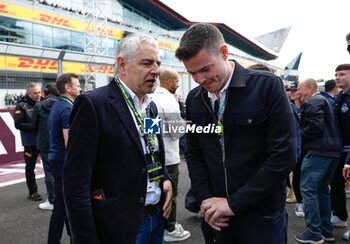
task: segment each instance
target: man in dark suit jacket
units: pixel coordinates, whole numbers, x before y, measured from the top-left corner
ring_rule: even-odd
[[[164,155],[163,142],[160,134],[145,134],[143,117],[157,117],[157,109],[147,94],[153,92],[160,65],[157,43],[151,36],[134,34],[122,39],[117,47],[116,56],[116,63],[117,77],[107,85],[79,96],[74,105],[70,120],[69,139],[63,177],[64,195],[74,243],[119,243],[162,243],[164,231],[163,218],[168,218],[171,210],[172,185],[164,165]]]
[[[187,139],[186,158],[192,185],[196,194],[196,198],[201,205],[202,227],[206,243],[271,244],[281,244],[287,242],[287,218],[285,209],[286,191],[286,179],[296,162],[296,150],[295,129],[292,112],[280,78],[269,72],[245,69],[235,61],[228,61],[228,49],[220,32],[214,25],[199,23],[190,27],[183,36],[175,55],[181,60],[192,77],[200,86],[192,90],[187,97],[187,120],[192,122],[189,126],[202,126],[215,125],[221,129],[213,133],[200,133],[201,129],[193,129],[194,133],[187,133]]]

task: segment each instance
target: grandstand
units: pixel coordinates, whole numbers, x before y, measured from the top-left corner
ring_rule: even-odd
[[[157,39],[160,50],[160,57],[163,66],[175,68],[181,74],[179,93],[184,97],[196,85],[187,72],[181,62],[176,59],[174,54],[184,30],[193,23],[158,0],[135,1],[131,0],[100,0],[97,4],[106,3],[105,14],[97,13],[93,5],[96,0],[0,0],[0,108],[14,105],[5,101],[5,97],[17,97],[24,94],[26,84],[31,81],[38,82],[44,85],[55,80],[61,73],[72,72],[80,74],[82,87],[86,89],[90,86],[97,87],[105,84],[114,76],[114,53],[119,41],[123,36],[136,32],[142,32],[153,36]],[[230,58],[235,59],[245,67],[258,62],[265,63],[278,57],[278,53],[271,50],[257,41],[243,36],[230,27],[222,23],[214,23],[220,30],[229,46]],[[88,46],[86,41],[95,35],[95,44],[102,43],[103,52],[95,51],[101,49],[101,45],[94,51]],[[105,21],[101,27],[85,20],[90,17],[94,17],[96,21]],[[283,75],[283,69],[269,65],[277,75]],[[93,80],[87,80],[92,74]]]

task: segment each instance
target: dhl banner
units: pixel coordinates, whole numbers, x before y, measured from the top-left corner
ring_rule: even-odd
[[[0,70],[6,70],[31,71],[38,72],[53,73],[57,73],[57,62],[52,60],[46,60],[26,58],[14,57],[4,56],[0,56]],[[70,73],[85,74],[85,68],[86,64],[70,62],[63,62],[63,73]],[[101,66],[96,73],[102,73],[106,74],[108,72],[108,76],[113,76],[114,72],[114,66]],[[95,74],[95,68],[87,65],[87,73]]]
[[[40,72],[57,73],[57,62],[55,61],[49,60],[45,60],[26,58],[13,57],[5,56],[0,56],[0,60],[4,60],[4,62],[1,62],[0,68],[3,69],[15,70],[26,71],[36,71]]]
[[[175,51],[178,47],[180,45],[176,44],[175,44],[159,40],[157,40],[159,48],[165,49],[173,51]]]
[[[29,21],[38,23],[67,29],[82,32],[84,32],[84,22],[77,20],[64,17],[47,13],[42,12],[40,11],[27,8],[6,3],[0,1],[0,15]],[[118,30],[109,28],[108,27],[107,32],[108,37],[116,39],[121,39],[123,32]],[[98,35],[104,36],[106,32],[102,29],[98,28]],[[91,24],[87,27],[88,33],[92,33],[93,29]]]

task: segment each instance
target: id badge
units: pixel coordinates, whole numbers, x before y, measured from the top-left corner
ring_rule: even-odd
[[[157,151],[153,153],[153,161],[152,159],[152,155],[149,153],[145,155],[146,157],[148,174],[149,180],[150,182],[155,181],[157,182],[155,183],[159,183],[159,182],[164,175],[164,170],[161,163],[159,159],[159,152]]]

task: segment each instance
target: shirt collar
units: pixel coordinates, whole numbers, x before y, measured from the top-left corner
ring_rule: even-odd
[[[127,94],[129,94],[133,101],[135,107],[139,107],[139,100],[137,96],[120,78],[119,77],[119,80],[123,86]],[[147,106],[151,103],[151,96],[150,98],[149,94],[146,94],[143,102],[142,107]]]

